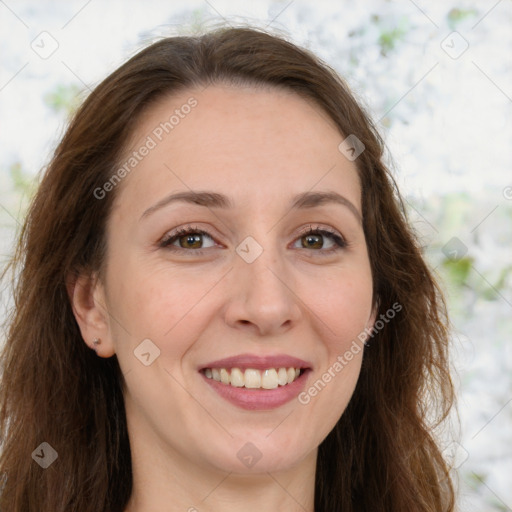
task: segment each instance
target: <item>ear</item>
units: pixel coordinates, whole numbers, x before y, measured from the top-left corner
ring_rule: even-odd
[[[106,297],[104,287],[95,272],[88,275],[82,274],[77,277],[75,276],[69,278],[66,285],[75,318],[79,326],[84,342],[101,357],[107,358],[113,356],[115,351],[110,331],[110,316],[107,307]],[[96,339],[100,340],[98,344],[92,343]]]
[[[373,328],[375,324],[377,317],[380,305],[380,299],[375,300],[369,317],[366,323],[365,329],[364,331],[366,335],[366,339],[364,341],[365,344],[369,344],[371,336],[369,335],[373,332]]]
[[[367,325],[369,328],[373,328],[374,324],[375,324],[380,306],[380,299],[377,298],[374,303],[372,310],[372,311],[368,320]]]

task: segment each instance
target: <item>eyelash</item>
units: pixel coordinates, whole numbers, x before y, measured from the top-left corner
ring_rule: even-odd
[[[166,236],[159,242],[159,246],[173,252],[192,252],[197,255],[203,255],[205,251],[212,248],[200,249],[187,249],[170,245],[183,236],[191,234],[199,234],[214,239],[208,232],[201,229],[190,226],[183,227],[185,228],[180,228],[174,232]],[[297,239],[310,235],[319,235],[326,236],[332,239],[335,245],[331,248],[326,250],[313,250],[313,252],[318,252],[322,256],[327,256],[346,248],[349,244],[336,231],[332,231],[326,228],[320,228],[318,227],[314,229],[310,225],[308,230],[301,233]]]

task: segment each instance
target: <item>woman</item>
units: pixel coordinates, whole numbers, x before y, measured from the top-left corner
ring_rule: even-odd
[[[229,28],[201,36],[167,38],[141,51],[102,82],[77,111],[43,178],[29,212],[13,264],[20,272],[14,289],[15,305],[3,356],[1,493],[0,510],[13,512],[255,510],[439,512],[454,510],[454,498],[449,472],[431,430],[447,416],[452,400],[444,301],[409,229],[398,193],[382,161],[383,144],[376,131],[341,79],[311,54],[278,37],[247,28]]]

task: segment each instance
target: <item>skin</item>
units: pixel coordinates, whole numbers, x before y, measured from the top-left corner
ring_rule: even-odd
[[[94,276],[82,276],[72,292],[73,307],[85,342],[91,346],[94,338],[102,339],[96,350],[99,357],[117,356],[126,381],[125,399],[135,485],[127,512],[236,510],[255,511],[268,510],[313,511],[316,450],[345,410],[360,373],[362,350],[306,405],[295,399],[273,410],[247,411],[232,405],[213,391],[198,372],[198,366],[225,357],[246,353],[262,355],[287,354],[309,361],[312,367],[305,390],[320,378],[374,320],[371,272],[361,220],[346,206],[329,202],[312,208],[290,210],[291,196],[308,191],[334,191],[346,197],[361,216],[361,189],[355,165],[342,155],[337,147],[344,138],[329,118],[315,105],[288,91],[216,84],[165,98],[145,113],[132,138],[129,152],[138,148],[161,122],[193,96],[199,103],[120,183],[107,227],[108,251],[103,281]],[[175,202],[143,217],[143,212],[173,192],[210,190],[230,196],[235,206],[230,210]],[[202,237],[204,253],[198,256],[185,238],[174,242],[175,252],[158,246],[163,236],[189,224],[209,232],[212,238]],[[302,233],[310,226],[333,230],[344,237],[348,247],[326,254],[335,244],[330,237],[320,235],[314,248],[302,245],[306,238]],[[234,249],[249,235],[264,249],[256,260],[248,264]],[[161,354],[147,367],[133,355],[143,339],[151,339]],[[250,468],[241,463],[236,453],[250,441],[263,456]]]

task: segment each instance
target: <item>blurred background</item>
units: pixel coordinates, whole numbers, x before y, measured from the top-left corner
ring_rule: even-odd
[[[452,324],[454,378],[459,397],[460,433],[457,438],[444,438],[445,456],[455,462],[459,484],[459,509],[466,512],[512,511],[512,259],[512,0],[434,1],[414,0],[350,2],[346,0],[328,1],[253,0],[246,3],[225,0],[169,1],[104,0],[40,1],[0,0],[0,114],[0,267],[7,261],[37,181],[65,129],[68,117],[98,82],[144,46],[164,36],[202,31],[219,24],[249,24],[281,34],[316,53],[346,79],[358,98],[372,116],[389,149],[387,159],[406,200],[410,220],[447,295]],[[1,319],[11,301],[7,282],[1,284]]]

